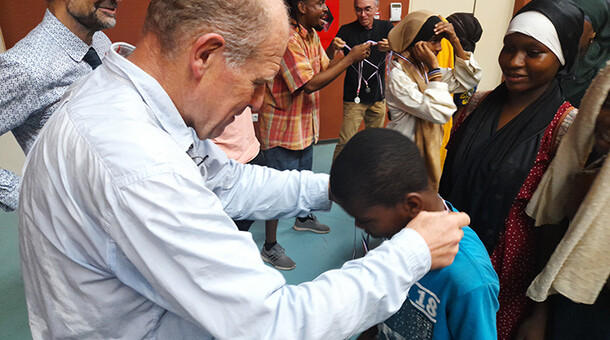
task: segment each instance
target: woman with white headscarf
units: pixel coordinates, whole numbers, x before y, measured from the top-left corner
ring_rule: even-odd
[[[500,309],[497,316],[499,339],[513,339],[521,324],[532,314],[533,302],[526,297],[526,289],[535,276],[537,248],[532,219],[525,214],[525,208],[549,164],[562,128],[568,125],[576,110],[564,99],[558,78],[569,76],[573,70],[584,21],[583,13],[573,3],[562,0],[534,0],[520,10],[510,23],[499,58],[505,81],[490,93],[478,93],[457,117],[454,132],[447,147],[448,151],[440,186],[440,194],[458,209],[467,212],[471,218],[471,228],[475,230],[489,251],[495,269],[500,279]]]

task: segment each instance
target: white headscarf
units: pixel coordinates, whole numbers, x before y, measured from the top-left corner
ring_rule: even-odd
[[[559,60],[562,66],[565,65],[565,59],[562,50],[561,44],[556,30],[552,22],[542,13],[535,11],[528,11],[517,15],[511,21],[505,35],[506,36],[513,33],[520,33],[531,37],[543,44],[555,54]]]

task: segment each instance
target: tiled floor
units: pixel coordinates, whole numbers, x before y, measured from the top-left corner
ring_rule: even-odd
[[[352,220],[338,205],[334,205],[330,212],[321,212],[316,214],[321,221],[331,226],[331,233],[321,235],[308,232],[297,232],[292,229],[293,219],[280,221],[277,238],[279,242],[286,248],[286,253],[298,264],[294,270],[282,272],[289,284],[296,284],[313,279],[321,273],[327,270],[340,267],[345,261],[351,259],[353,247],[355,229]],[[0,339],[20,340],[31,339],[27,321],[27,313],[22,282],[20,273],[18,256],[17,213],[0,213]],[[314,149],[314,171],[328,173],[335,144],[318,144]],[[260,247],[264,242],[264,225],[263,221],[257,221],[251,228],[254,240]]]

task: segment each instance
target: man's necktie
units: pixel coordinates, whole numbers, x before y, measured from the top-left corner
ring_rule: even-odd
[[[90,47],[89,49],[83,58],[83,60],[89,64],[92,68],[93,70],[97,68],[102,63],[97,53],[93,47]]]

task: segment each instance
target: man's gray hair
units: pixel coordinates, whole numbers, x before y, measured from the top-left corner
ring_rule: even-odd
[[[260,48],[274,28],[270,24],[278,21],[273,19],[267,0],[151,0],[147,13],[144,25],[144,33],[154,33],[159,41],[162,50],[167,56],[172,57],[177,49],[184,48],[185,44],[189,44],[203,34],[212,33],[217,33],[225,39],[226,45],[224,53],[229,67],[237,67],[243,65],[246,60],[259,58]]]
[[[379,0],[374,0],[376,6],[379,6]],[[354,0],[354,5],[355,3],[355,1],[357,0]]]

